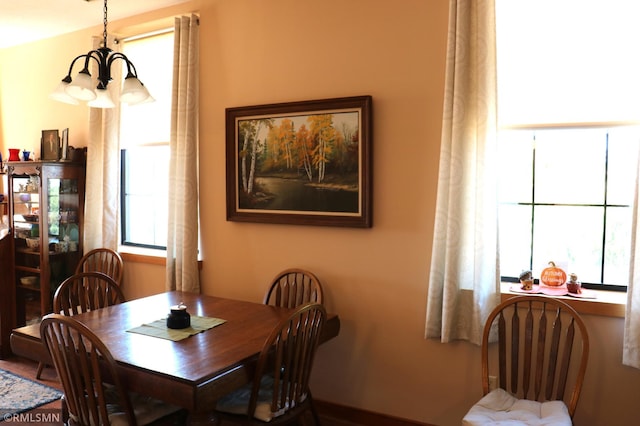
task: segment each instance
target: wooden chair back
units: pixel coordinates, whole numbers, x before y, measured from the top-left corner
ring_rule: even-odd
[[[561,300],[543,296],[521,296],[511,298],[497,306],[489,316],[484,329],[482,345],[482,379],[483,391],[485,395],[490,391],[490,376],[497,377],[499,387],[521,399],[540,401],[563,400],[567,406],[570,416],[574,414],[582,387],[589,354],[589,339],[586,327],[578,313],[570,306]]]
[[[62,282],[54,294],[53,307],[55,313],[61,313],[65,315],[73,315],[94,310],[124,302],[125,298],[121,289],[113,279],[103,273],[97,272],[87,272],[73,275]]]
[[[100,272],[105,274],[112,278],[118,285],[122,284],[124,265],[122,258],[118,252],[107,248],[97,248],[86,253],[80,260],[76,268],[75,273],[90,272]]]
[[[273,279],[264,299],[264,304],[268,304],[282,307],[293,308],[308,303],[323,303],[323,290],[319,279],[311,272],[303,269],[295,268],[291,268],[281,272]]]
[[[71,317],[58,314],[49,314],[44,317],[40,326],[41,338],[46,349],[50,354],[64,390],[64,417],[68,417],[68,424],[77,425],[109,425],[107,401],[113,399],[104,387],[105,380],[113,384],[121,410],[125,413],[128,424],[137,425],[136,420],[130,399],[117,373],[116,363],[107,347],[91,330]]]
[[[309,388],[309,380],[322,329],[326,319],[326,310],[320,303],[301,305],[289,318],[282,321],[274,329],[266,341],[259,356],[248,408],[248,417],[253,420],[254,414],[258,400],[258,394],[263,376],[268,375],[273,379],[271,409],[272,413],[283,412],[286,413],[273,419],[271,424],[288,423],[295,418],[300,418],[305,411],[313,408],[311,394]]]

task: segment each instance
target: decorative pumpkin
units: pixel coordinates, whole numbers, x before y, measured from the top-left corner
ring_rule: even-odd
[[[552,287],[559,287],[565,284],[567,277],[565,271],[555,265],[554,261],[550,261],[548,267],[543,270],[540,276],[540,281],[546,285]]]

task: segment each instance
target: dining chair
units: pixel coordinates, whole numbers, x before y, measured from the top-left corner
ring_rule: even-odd
[[[295,268],[290,268],[281,272],[273,279],[264,299],[264,304],[293,308],[306,303],[323,303],[323,290],[319,279],[311,272],[303,269]]]
[[[105,274],[112,278],[118,285],[122,285],[124,266],[122,258],[118,252],[107,248],[96,248],[84,254],[84,255],[80,260],[76,268],[75,273],[90,272],[100,272]]]
[[[84,272],[75,274],[63,281],[61,285],[56,289],[53,300],[53,309],[55,313],[61,313],[65,315],[73,315],[86,312],[124,302],[125,298],[121,288],[113,279],[104,273],[96,272]]]
[[[121,289],[111,277],[99,272],[87,272],[75,274],[63,281],[60,286],[56,289],[53,299],[53,312],[71,316],[77,314],[124,302],[125,298]],[[46,365],[44,362],[39,362],[36,373],[36,378],[40,379],[43,370]]]
[[[309,379],[321,331],[326,319],[325,309],[319,302],[300,306],[287,318],[281,321],[273,330],[265,342],[259,356],[252,383],[219,399],[214,412],[214,417],[222,424],[225,420],[246,425],[262,425],[266,422],[276,425],[298,422],[304,414],[310,411],[316,424],[320,425],[309,388]]]
[[[64,393],[62,406],[64,424],[75,425],[141,425],[156,424],[168,416],[185,416],[179,408],[151,398],[128,392],[125,379],[119,374],[116,362],[106,345],[87,327],[72,317],[54,313],[45,316],[40,325],[41,338],[52,359],[63,388]]]
[[[515,420],[531,424],[571,425],[583,384],[589,355],[589,338],[586,326],[580,316],[571,306],[559,299],[537,295],[511,298],[497,306],[490,314],[484,327],[481,350],[482,382],[483,397],[469,411],[463,419],[463,425],[487,425],[502,421]]]

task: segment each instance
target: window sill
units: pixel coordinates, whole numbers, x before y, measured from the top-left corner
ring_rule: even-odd
[[[153,264],[158,265],[166,265],[166,251],[125,246],[119,246],[119,252],[125,262]]]
[[[607,316],[624,318],[626,308],[627,294],[623,292],[604,291],[598,290],[596,299],[580,299],[568,296],[553,296],[566,302],[575,309],[578,313],[583,314]],[[522,293],[511,292],[509,287],[515,283],[503,283],[501,285],[501,300],[504,301],[510,298],[522,295]]]
[[[158,250],[125,246],[119,246],[119,252],[123,260],[130,263],[139,263],[166,266],[166,250]],[[202,260],[198,260],[198,269],[202,270],[203,263]]]

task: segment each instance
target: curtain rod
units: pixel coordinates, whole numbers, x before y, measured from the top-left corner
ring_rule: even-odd
[[[512,124],[498,125],[498,130],[525,130],[548,129],[560,129],[583,128],[598,128],[613,127],[636,126],[640,125],[640,121],[632,120],[627,121],[619,121],[597,122],[587,122],[565,123],[542,123],[520,124]]]
[[[161,29],[141,34],[120,38],[116,38],[113,42],[117,44],[121,42],[127,42],[139,40],[164,34],[174,31],[174,27],[169,27]]]

